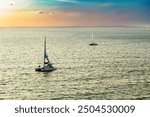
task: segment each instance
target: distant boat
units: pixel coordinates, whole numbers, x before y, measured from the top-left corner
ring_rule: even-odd
[[[35,71],[42,72],[50,72],[55,70],[57,69],[53,67],[51,62],[50,61],[46,52],[46,38],[45,36],[44,49],[44,62],[43,67],[39,66],[38,68],[35,68]]]
[[[90,46],[97,46],[98,44],[94,42],[93,33],[92,34],[92,38],[93,42],[88,45]]]

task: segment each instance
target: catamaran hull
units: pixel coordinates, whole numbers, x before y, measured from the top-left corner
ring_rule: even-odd
[[[35,71],[40,72],[51,72],[57,69],[55,68],[36,68]]]
[[[90,46],[95,46],[99,45],[95,43],[91,43],[91,44],[88,45]]]

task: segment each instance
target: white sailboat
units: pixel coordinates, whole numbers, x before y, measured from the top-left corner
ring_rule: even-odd
[[[92,38],[93,42],[88,45],[91,46],[97,46],[98,44],[94,42],[94,40],[93,36],[94,38],[93,33],[92,31]]]
[[[43,67],[39,66],[38,68],[35,68],[35,71],[42,72],[50,72],[55,70],[57,69],[53,67],[51,62],[50,61],[46,52],[46,38],[45,36],[44,49],[44,62]]]

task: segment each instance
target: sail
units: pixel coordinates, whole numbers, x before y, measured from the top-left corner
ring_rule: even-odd
[[[44,64],[46,64],[50,62],[48,58],[48,56],[46,52],[46,38],[45,36],[44,48]],[[47,59],[47,63],[46,61]]]

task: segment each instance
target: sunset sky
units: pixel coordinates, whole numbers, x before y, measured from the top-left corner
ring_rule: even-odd
[[[0,27],[4,27],[33,26],[139,26],[150,27],[150,0],[0,0]]]

